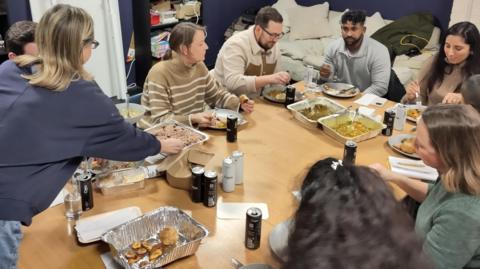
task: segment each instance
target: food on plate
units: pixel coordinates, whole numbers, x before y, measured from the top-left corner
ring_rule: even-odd
[[[311,106],[301,110],[299,110],[300,113],[309,119],[314,121],[318,120],[318,119],[332,114],[333,112],[328,106],[320,104],[316,104],[313,106]]]
[[[406,138],[402,139],[400,144],[394,145],[396,148],[408,154],[414,154],[416,153],[415,144],[414,146],[415,141],[415,137],[410,137],[412,138]]]
[[[171,227],[167,227],[160,231],[159,236],[162,243],[162,244],[166,246],[175,245],[178,240],[179,236],[177,231],[175,228]]]
[[[150,252],[149,256],[149,260],[152,261],[158,258],[159,257],[163,254],[163,252],[161,248],[158,248]]]
[[[222,118],[216,117],[214,121],[214,125],[212,126],[213,128],[224,129],[226,128],[226,118]]]
[[[141,247],[135,250],[137,254],[137,255],[141,256],[145,256],[147,253],[147,249],[143,248],[145,247]]]
[[[363,134],[367,133],[372,130],[366,126],[366,125],[359,121],[348,121],[331,128],[333,129],[342,136],[351,138],[356,137]]]
[[[407,112],[407,117],[413,118],[413,119],[417,120],[421,115],[422,111],[418,109],[408,109]]]
[[[267,95],[269,97],[272,99],[280,101],[284,101],[286,97],[285,90],[279,87],[278,89],[273,89],[268,92]]]
[[[349,87],[342,89],[336,89],[325,84],[326,85],[323,85],[325,91],[326,91],[331,94],[340,95],[348,95],[356,93],[357,89],[355,86]]]
[[[133,118],[139,116],[143,114],[143,111],[138,110],[133,108],[129,108],[127,111],[127,108],[120,108],[119,111],[122,117],[127,118]]]
[[[171,124],[167,125],[160,126],[151,132],[160,139],[175,138],[180,139],[184,143],[184,147],[186,147],[199,142],[202,138],[202,136],[194,131],[176,124]]]
[[[128,259],[133,259],[137,257],[137,254],[132,250],[130,249],[125,252],[125,257]]]

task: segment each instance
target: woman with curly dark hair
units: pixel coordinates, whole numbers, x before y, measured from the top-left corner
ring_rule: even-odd
[[[469,22],[460,22],[450,27],[447,31],[438,54],[425,63],[419,73],[418,79],[411,82],[406,89],[406,94],[402,100],[404,102],[415,102],[419,97],[423,105],[432,105],[440,103],[453,103],[457,104],[462,103],[462,97],[460,93],[460,88],[463,82],[469,77],[480,72],[480,35],[479,31],[475,25]]]
[[[395,200],[390,190],[377,173],[366,167],[345,165],[333,158],[328,158],[315,163],[304,180],[301,192],[302,198],[298,209],[294,217],[293,226],[288,243],[288,258],[283,268],[287,269],[297,268],[308,269],[319,268],[326,269],[330,268],[340,269],[345,268],[366,269],[378,268],[401,269],[430,268],[429,264],[422,256],[422,248],[413,231],[413,225],[406,213]]]

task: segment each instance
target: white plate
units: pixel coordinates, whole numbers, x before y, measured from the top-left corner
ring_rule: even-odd
[[[285,102],[285,98],[280,98],[282,99],[275,98],[269,95],[270,92],[275,90],[279,90],[280,91],[285,92],[286,86],[284,85],[272,85],[270,86],[265,86],[263,90],[262,91],[262,96],[267,100],[272,102],[284,104]],[[295,102],[299,101],[304,99],[304,94],[296,90],[295,93]]]
[[[410,138],[415,137],[415,135],[407,134],[398,134],[400,135],[391,136],[388,140],[388,145],[394,150],[399,153],[408,157],[416,159],[420,159],[420,158],[416,153],[412,154],[407,153],[394,146],[394,145],[398,145],[401,144],[402,140]]]
[[[284,262],[287,260],[287,253],[288,239],[291,228],[292,223],[292,219],[287,219],[274,227],[269,235],[269,244],[272,251],[278,258]]]
[[[225,123],[228,115],[232,115],[232,114],[236,116],[238,120],[238,125],[243,125],[247,123],[247,122],[241,113],[232,110],[226,109],[221,109],[217,108],[213,110],[215,113],[215,117],[221,119],[222,121],[225,120]],[[224,128],[223,128],[215,126],[211,126],[209,127],[210,129],[225,130],[226,128],[226,124]]]
[[[428,106],[419,105],[421,106],[414,105],[410,105],[412,106],[407,106],[407,110],[406,112],[407,114],[406,119],[413,122],[417,123],[418,119],[421,117],[421,113],[420,116],[417,118],[409,117],[408,115],[408,111],[412,109],[417,109],[421,111],[422,113],[427,107]]]
[[[360,90],[356,87],[353,85],[345,83],[336,83],[333,82],[329,83],[325,83],[321,85],[322,89],[323,89],[323,93],[330,96],[342,98],[350,98],[355,96],[359,94]],[[344,93],[341,91],[347,89],[351,89]]]

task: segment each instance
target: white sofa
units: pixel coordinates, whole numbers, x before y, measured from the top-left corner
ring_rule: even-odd
[[[324,58],[323,54],[326,47],[334,40],[341,37],[340,21],[341,17],[344,12],[329,10],[329,3],[327,2],[309,7],[304,7],[296,4],[295,0],[279,0],[273,6],[281,13],[284,19],[284,31],[286,34],[279,42],[281,52],[280,69],[289,71],[293,79],[298,81],[303,79],[305,65],[311,65],[318,69],[322,65]],[[429,43],[424,50],[422,54],[411,58],[405,55],[396,57],[393,67],[401,82],[405,85],[418,71],[421,67],[423,62],[437,52],[439,45],[440,29],[436,26]],[[371,16],[367,17],[365,25],[367,26],[366,35],[369,36],[382,27],[392,22],[392,20],[384,20],[378,11]]]

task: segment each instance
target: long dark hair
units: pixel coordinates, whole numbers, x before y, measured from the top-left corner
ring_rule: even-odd
[[[462,69],[462,73],[464,77],[468,77],[474,74],[480,73],[480,35],[479,31],[475,25],[469,22],[459,22],[450,27],[447,31],[438,54],[432,65],[432,71],[428,77],[427,86],[430,92],[431,92],[436,83],[443,83],[444,75],[453,72],[453,66],[445,61],[446,55],[444,49],[446,41],[446,37],[450,35],[460,36],[464,39],[466,44],[470,45],[470,54],[467,58],[464,66]],[[461,84],[456,87],[460,88]]]
[[[323,269],[339,269],[348,268],[365,269],[378,268],[401,269],[431,268],[422,255],[422,247],[413,230],[413,223],[406,213],[395,200],[390,190],[377,173],[366,167],[351,166],[338,164],[336,159],[328,158],[315,163],[307,175],[301,190],[302,198],[298,209],[295,215],[293,228],[288,243],[288,259],[282,268]]]

